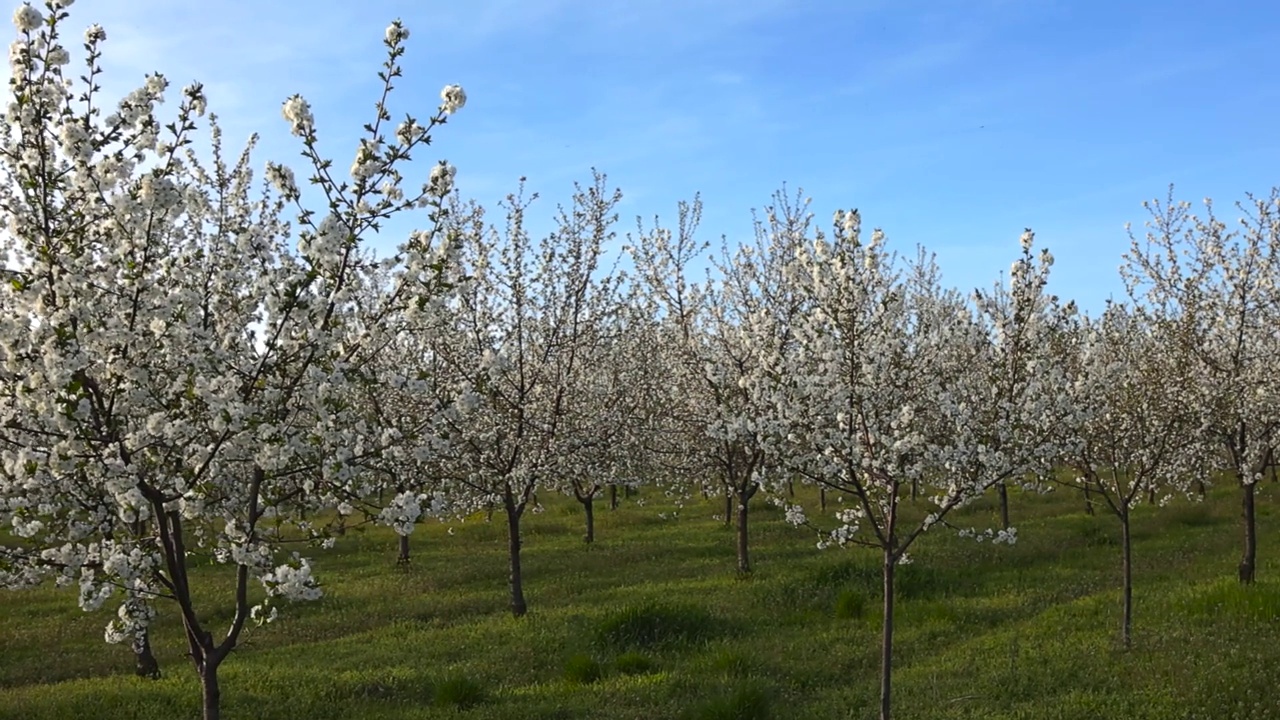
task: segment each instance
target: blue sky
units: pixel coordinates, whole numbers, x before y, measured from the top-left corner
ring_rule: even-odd
[[[1124,294],[1116,270],[1128,245],[1124,222],[1142,228],[1144,199],[1164,196],[1170,182],[1185,200],[1213,196],[1223,214],[1248,191],[1264,195],[1280,178],[1279,3],[1232,3],[999,0],[822,0],[469,0],[465,2],[311,0],[176,2],[169,0],[78,0],[70,24],[102,23],[107,31],[108,91],[124,91],[150,70],[162,70],[177,86],[199,78],[236,143],[254,129],[264,135],[258,160],[294,160],[297,147],[279,113],[282,100],[299,91],[313,103],[326,152],[345,169],[376,96],[383,28],[398,16],[412,29],[403,79],[391,113],[429,116],[445,83],[462,83],[469,96],[468,106],[438,133],[421,166],[445,157],[457,167],[462,193],[489,204],[515,188],[520,175],[540,194],[542,227],[595,166],[625,193],[620,230],[632,230],[636,215],[674,222],[676,201],[703,193],[705,239],[740,238],[751,232],[750,208],[763,206],[783,183],[804,190],[824,227],[836,208],[858,207],[866,225],[883,227],[892,246],[910,256],[918,243],[937,253],[947,283],[964,288],[990,285],[1017,254],[1020,231],[1031,226],[1056,256],[1053,290],[1096,310],[1107,296]]]

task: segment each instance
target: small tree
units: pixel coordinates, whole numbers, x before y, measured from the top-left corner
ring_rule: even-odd
[[[1153,324],[1150,319],[1120,304],[1109,304],[1099,319],[1077,326],[1071,317],[1064,317],[1063,332],[1076,337],[1075,343],[1054,343],[1065,371],[1074,422],[1061,425],[1063,460],[1073,475],[1057,477],[1059,483],[1091,492],[1118,520],[1121,527],[1122,586],[1122,642],[1127,649],[1131,645],[1133,604],[1131,515],[1133,508],[1152,496],[1187,491],[1195,467],[1190,464],[1194,454],[1182,450],[1195,428],[1184,394],[1178,354],[1169,352],[1169,339],[1162,334],[1169,329]]]
[[[706,492],[709,484],[726,495],[726,523],[736,520],[737,571],[744,574],[751,572],[749,544],[749,505],[760,489],[761,475],[770,461],[766,449],[768,402],[753,391],[769,370],[762,364],[759,346],[762,331],[776,334],[767,341],[777,349],[788,345],[792,319],[799,310],[783,274],[788,257],[806,241],[812,217],[800,195],[790,198],[783,190],[774,195],[775,204],[766,208],[763,220],[756,218],[754,243],[745,243],[732,250],[725,246],[714,263],[720,275],[700,286],[687,283],[687,268],[703,248],[692,239],[701,217],[700,201],[681,205],[677,234],[658,227],[634,245],[637,268],[657,301],[656,308],[671,331],[668,336],[672,372],[669,433],[660,456],[674,457],[680,447],[697,459],[675,464],[668,480],[684,485],[692,478]]]
[[[1160,325],[1169,327],[1173,340],[1165,350],[1183,355],[1184,400],[1194,411],[1200,432],[1220,448],[1224,464],[1242,491],[1243,550],[1237,574],[1241,583],[1252,583],[1256,573],[1257,537],[1255,503],[1258,483],[1275,461],[1280,429],[1280,384],[1273,369],[1280,339],[1275,331],[1280,287],[1280,189],[1273,189],[1268,198],[1253,198],[1238,206],[1243,216],[1234,231],[1214,215],[1212,204],[1206,199],[1206,218],[1192,214],[1190,203],[1174,201],[1171,187],[1167,201],[1143,203],[1152,215],[1144,240],[1134,236],[1122,272],[1131,298]],[[1199,442],[1190,441],[1187,449],[1200,448]]]
[[[507,521],[511,612],[518,617],[528,612],[523,587],[520,523],[537,489],[570,472],[579,471],[581,454],[592,443],[572,434],[585,426],[571,421],[590,406],[587,377],[620,310],[616,277],[599,266],[620,193],[607,191],[604,176],[597,174],[591,187],[578,187],[571,207],[560,214],[557,230],[535,242],[526,231],[524,218],[529,202],[518,195],[508,196],[504,231],[485,226],[483,210],[475,205],[454,213],[449,230],[462,241],[461,257],[468,279],[460,290],[456,306],[457,320],[439,346],[440,357],[463,383],[463,397],[472,398],[466,418],[447,421],[449,481],[458,492],[501,504]]]
[[[880,718],[890,719],[895,566],[909,561],[908,551],[921,534],[944,522],[947,515],[1003,481],[1018,477],[1051,451],[1042,428],[1052,424],[1054,378],[1036,355],[1023,356],[1019,373],[1007,382],[992,382],[1008,369],[979,319],[957,293],[941,291],[934,262],[924,254],[903,273],[896,257],[886,252],[880,230],[863,243],[858,212],[837,213],[833,240],[819,239],[798,253],[788,272],[806,310],[794,323],[794,350],[767,354],[773,380],[758,391],[772,399],[775,451],[782,469],[854,499],[836,514],[840,527],[822,532],[818,547],[856,545],[874,548],[882,555],[883,597]],[[1039,307],[1050,258],[1046,252],[1038,265],[1030,259],[1030,233],[1023,238],[1024,258],[1014,266],[1010,291],[1015,307]],[[907,520],[900,505],[913,486],[932,487],[932,511],[918,523]],[[786,516],[794,524],[809,524],[801,506],[789,505]],[[1014,529],[985,534],[998,542],[1014,542]]]

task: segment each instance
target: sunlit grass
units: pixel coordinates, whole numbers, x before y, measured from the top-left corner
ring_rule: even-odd
[[[412,536],[414,561],[407,569],[395,567],[395,538],[385,529],[348,533],[333,550],[313,552],[326,595],[321,602],[287,608],[279,622],[251,632],[221,671],[225,718],[669,718],[696,717],[859,718],[875,715],[881,606],[878,556],[858,550],[818,552],[812,536],[788,527],[773,507],[753,511],[753,576],[736,577],[732,533],[714,518],[719,502],[685,508],[677,521],[658,520],[659,500],[597,511],[597,543],[585,546],[574,502],[543,497],[548,512],[527,517],[525,568],[530,615],[517,621],[507,615],[505,540],[501,521],[424,525]],[[1135,645],[1128,653],[1119,646],[1119,525],[1108,515],[1087,516],[1078,495],[1013,496],[1020,541],[1013,547],[980,544],[945,533],[930,534],[900,573],[894,707],[899,717],[952,719],[1089,718],[1258,719],[1280,717],[1280,548],[1268,484],[1259,498],[1260,583],[1243,589],[1233,581],[1240,540],[1234,489],[1214,490],[1206,504],[1140,510],[1135,519]],[[133,678],[130,652],[101,642],[108,611],[86,614],[75,608],[74,590],[43,588],[0,595],[0,718],[195,718],[199,692],[172,608],[162,607],[153,642],[165,676],[156,682]],[[197,568],[201,607],[217,627],[231,618],[223,568]],[[966,509],[962,524],[986,527],[996,518],[991,502]]]

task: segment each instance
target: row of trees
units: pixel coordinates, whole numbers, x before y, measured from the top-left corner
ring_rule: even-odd
[[[409,31],[397,22],[388,27],[379,98],[346,178],[322,155],[311,109],[296,95],[282,109],[313,173],[305,193],[287,166],[268,163],[264,183],[255,183],[249,149],[228,159],[213,117],[210,153],[193,149],[206,102],[200,85],[185,87],[173,122],[156,117],[168,83],[157,75],[113,106],[104,103],[97,83],[103,29],[85,32],[86,73],[77,87],[62,38],[69,0],[47,0],[44,12],[24,4],[15,15],[11,92],[0,133],[7,281],[0,289],[0,374],[0,583],[17,588],[46,580],[77,586],[84,609],[119,603],[106,639],[131,642],[150,670],[148,628],[158,600],[174,601],[203,691],[204,717],[220,717],[219,670],[248,625],[274,619],[280,601],[320,598],[310,562],[289,543],[328,544],[349,525],[375,521],[396,529],[403,563],[419,520],[501,511],[508,527],[511,613],[525,614],[520,526],[540,492],[565,492],[584,506],[587,542],[594,538],[594,502],[605,488],[648,483],[671,495],[722,494],[736,523],[737,569],[750,573],[749,506],[761,494],[787,505],[787,519],[819,531],[819,545],[862,545],[881,554],[884,584],[881,717],[890,717],[895,569],[925,532],[949,526],[951,513],[991,491],[1001,499],[1001,527],[960,534],[1013,543],[1006,486],[1071,485],[1114,513],[1122,527],[1125,644],[1131,630],[1130,514],[1135,505],[1201,491],[1210,472],[1225,469],[1241,487],[1245,533],[1240,581],[1254,580],[1256,482],[1274,466],[1278,384],[1266,366],[1276,347],[1280,194],[1254,201],[1235,232],[1172,201],[1153,205],[1150,233],[1134,240],[1123,271],[1131,297],[1092,317],[1046,292],[1053,259],[1027,230],[1007,279],[968,295],[946,288],[930,254],[897,255],[878,229],[865,238],[858,211],[837,212],[830,232],[817,227],[805,201],[781,191],[756,219],[753,239],[720,246],[705,277],[693,277],[709,246],[697,239],[701,204],[682,204],[674,228],[640,225],[611,265],[620,195],[598,174],[558,212],[555,230],[537,239],[525,230],[532,196],[510,195],[497,222],[453,190],[453,166],[438,162],[409,193],[401,168],[467,100],[460,86],[446,86],[432,118],[394,123],[387,107]],[[234,569],[234,622],[216,637],[194,600],[192,564],[207,557]],[[379,258],[364,244],[392,215],[419,211],[428,225]],[[797,481],[846,497],[830,525],[788,498]]]

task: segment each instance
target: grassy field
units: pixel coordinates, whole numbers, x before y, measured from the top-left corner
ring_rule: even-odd
[[[876,710],[879,628],[878,556],[863,549],[816,551],[812,535],[787,527],[778,509],[762,506],[752,512],[755,575],[735,577],[732,532],[711,516],[722,506],[713,500],[663,521],[655,502],[597,511],[597,543],[583,544],[580,508],[570,500],[546,498],[547,512],[527,516],[525,566],[530,615],[517,621],[507,614],[504,524],[477,519],[455,526],[424,525],[413,536],[414,561],[407,570],[395,567],[395,539],[386,529],[347,534],[334,549],[312,552],[327,595],[322,601],[288,608],[279,622],[251,632],[221,670],[225,718],[473,718],[477,719],[664,718],[872,718]],[[1013,496],[1019,543],[1013,547],[978,544],[941,531],[925,538],[901,573],[896,643],[895,716],[902,719],[1280,719],[1280,529],[1269,484],[1259,496],[1260,583],[1243,589],[1233,580],[1239,542],[1237,491],[1216,489],[1205,504],[1141,510],[1135,521],[1135,646],[1127,652],[1119,648],[1119,527],[1110,515],[1086,516],[1078,495]],[[79,612],[72,590],[40,589],[0,594],[0,718],[197,718],[200,693],[172,607],[163,606],[153,642],[165,675],[159,682],[134,678],[129,649],[101,641],[108,614]],[[995,520],[990,504],[968,508],[955,522],[986,527]],[[231,619],[226,593],[202,602],[219,627]],[[198,582],[206,587],[226,580],[220,568],[201,568]]]

